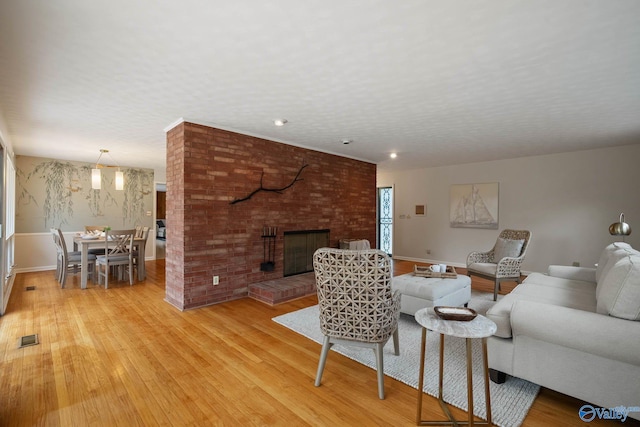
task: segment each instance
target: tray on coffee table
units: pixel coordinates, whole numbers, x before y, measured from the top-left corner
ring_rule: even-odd
[[[414,275],[417,276],[431,278],[449,278],[453,279],[457,278],[457,272],[453,266],[447,266],[446,272],[434,272],[430,270],[429,266],[422,266],[414,265]]]
[[[464,307],[457,307],[437,306],[433,308],[436,315],[445,320],[467,321],[471,321],[477,316],[477,312],[472,309]]]

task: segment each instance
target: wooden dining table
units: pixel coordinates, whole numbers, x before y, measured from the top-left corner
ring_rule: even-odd
[[[75,252],[80,248],[81,254],[81,289],[86,289],[88,276],[88,252],[90,247],[99,247],[104,248],[105,244],[105,238],[101,237],[94,239],[87,239],[80,236],[75,236],[73,240]],[[138,266],[138,280],[144,280],[146,276],[145,265],[145,246],[146,240],[142,237],[135,237],[133,241],[135,247],[134,249],[139,251],[139,258],[141,261]]]

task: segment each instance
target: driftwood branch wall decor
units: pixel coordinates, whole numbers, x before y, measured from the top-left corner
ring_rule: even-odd
[[[260,187],[255,190],[245,197],[233,200],[229,204],[234,204],[248,200],[252,197],[259,192],[263,191],[270,192],[274,192],[280,194],[284,191],[293,186],[296,182],[304,180],[300,176],[302,172],[308,165],[303,160],[303,164],[292,181],[284,187],[280,188],[267,188],[263,186],[264,171],[262,171],[260,182]]]

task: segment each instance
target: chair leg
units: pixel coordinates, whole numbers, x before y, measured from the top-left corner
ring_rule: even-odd
[[[497,295],[500,284],[498,283],[500,283],[498,279],[496,279],[494,289],[494,296],[493,300],[496,301],[497,301]]]
[[[396,356],[400,354],[399,349],[399,334],[398,329],[397,327],[393,334],[394,352],[394,353]]]
[[[105,276],[104,274],[105,280],[105,289],[108,289],[108,282],[110,273],[109,269],[111,268],[106,264],[105,265]]]
[[[60,258],[59,257],[57,261],[56,272],[56,279],[61,285],[62,281],[62,262]]]
[[[382,401],[384,398],[384,375],[383,352],[383,347],[384,343],[377,343],[374,350],[376,357],[377,372],[378,386],[378,391],[379,397]]]
[[[65,286],[67,273],[68,269],[68,265],[63,265],[63,267],[61,270],[60,279],[61,287],[64,288]]]
[[[315,383],[316,387],[320,386],[322,376],[326,361],[329,350],[331,348],[332,344],[329,337],[325,335],[318,366]]]

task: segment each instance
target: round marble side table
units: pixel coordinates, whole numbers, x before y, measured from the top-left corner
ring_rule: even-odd
[[[433,308],[429,307],[416,311],[415,318],[422,328],[421,354],[418,391],[417,425],[457,425],[461,423],[471,426],[476,425],[491,425],[491,411],[488,366],[486,338],[493,335],[497,329],[496,324],[480,314],[471,321],[455,321],[442,319],[433,312]],[[444,341],[445,335],[464,338],[466,342],[467,376],[468,410],[468,421],[464,422],[455,420],[443,398]],[[422,420],[422,411],[425,357],[426,353],[426,335],[427,329],[440,334],[439,373],[439,380],[438,401],[449,421],[428,421]],[[486,412],[487,416],[486,422],[474,422],[473,403],[472,358],[472,339],[482,339],[482,345],[485,391]]]

